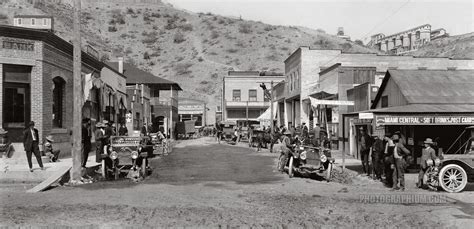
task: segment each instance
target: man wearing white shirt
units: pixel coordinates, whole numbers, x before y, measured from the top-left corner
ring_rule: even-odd
[[[32,153],[34,154],[41,169],[44,170],[39,150],[39,139],[38,130],[34,128],[35,122],[31,121],[28,128],[23,132],[23,139],[24,149],[26,153],[30,172],[33,172],[32,165],[31,156],[32,158]]]

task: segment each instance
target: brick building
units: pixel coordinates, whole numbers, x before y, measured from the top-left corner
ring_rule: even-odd
[[[9,131],[9,136],[13,142],[22,142],[22,132],[30,121],[35,121],[41,139],[50,134],[52,135],[59,148],[70,148],[70,136],[73,123],[73,45],[47,30],[42,30],[0,25],[0,118],[3,128]],[[91,74],[92,79],[99,79],[103,63],[82,51],[82,75]]]

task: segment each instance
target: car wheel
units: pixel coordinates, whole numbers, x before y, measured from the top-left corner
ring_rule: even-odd
[[[107,170],[106,166],[105,161],[106,160],[102,159],[101,164],[101,174],[104,179],[108,178],[107,177]]]
[[[293,156],[290,156],[288,171],[289,176],[291,179],[294,175],[293,167],[293,163],[294,159]]]
[[[326,171],[326,181],[329,182],[331,178],[331,173],[333,168],[333,164],[331,163],[329,163],[327,168]]]
[[[452,193],[459,192],[463,190],[467,184],[467,176],[466,172],[461,166],[454,164],[450,164],[443,167],[440,172],[439,179],[439,183],[444,190]]]
[[[143,179],[144,178],[147,176],[147,172],[146,167],[148,166],[146,166],[148,163],[147,159],[144,158],[142,163],[141,168],[142,171],[141,171],[143,175]]]

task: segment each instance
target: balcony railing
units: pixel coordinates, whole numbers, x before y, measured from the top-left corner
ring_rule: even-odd
[[[152,97],[150,101],[151,105],[156,106],[167,106],[178,107],[178,101],[176,99],[172,98],[168,98]]]

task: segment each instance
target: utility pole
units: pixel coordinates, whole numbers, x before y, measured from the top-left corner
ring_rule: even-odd
[[[249,122],[248,121],[248,113],[249,115],[248,110],[248,106],[249,102],[247,99],[246,104],[246,123],[247,127]]]
[[[271,101],[270,108],[270,113],[271,117],[270,118],[271,122],[270,127],[271,125],[271,133],[273,137],[274,132],[273,113],[273,105],[274,107],[273,102],[273,79],[271,82],[270,93],[271,97],[270,95],[270,103]]]
[[[80,23],[81,0],[74,0],[73,31],[74,42],[73,45],[73,98],[73,127],[72,131],[73,143],[72,156],[73,160],[71,174],[71,181],[79,181],[81,177],[81,142],[82,134],[81,136],[82,108],[82,92],[81,59],[81,46]]]

